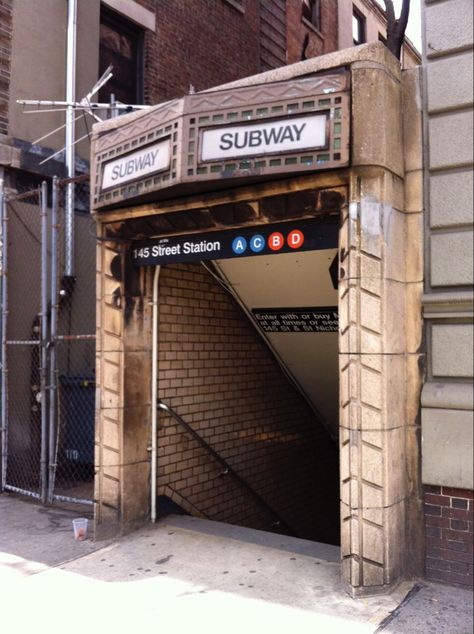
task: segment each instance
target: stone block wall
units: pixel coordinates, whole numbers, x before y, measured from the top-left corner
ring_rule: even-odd
[[[340,319],[340,370],[341,520],[342,573],[353,594],[384,592],[404,577],[416,576],[420,573],[422,545],[421,520],[421,492],[418,473],[419,435],[418,403],[421,384],[421,329],[422,253],[421,244],[422,206],[417,185],[421,175],[421,119],[419,111],[419,79],[415,71],[401,74],[393,57],[387,54],[384,71],[372,64],[358,63],[352,68],[353,128],[350,204],[343,214],[340,236],[339,301]],[[379,108],[367,118],[368,103],[377,103]]]
[[[425,233],[425,286],[423,299],[427,347],[426,380],[422,394],[422,477],[428,501],[436,497],[437,504],[426,504],[425,521],[427,534],[426,575],[430,578],[472,586],[472,549],[466,549],[466,538],[472,542],[472,490],[474,485],[473,396],[473,284],[474,280],[473,245],[473,90],[472,81],[473,67],[472,44],[473,3],[469,0],[425,0],[422,6],[424,14],[424,124],[427,149],[424,173],[424,194],[426,214]],[[471,521],[470,527],[463,529],[450,525],[450,521]]]
[[[473,492],[469,490],[447,487],[424,485],[425,501],[426,561],[426,577],[431,580],[456,584],[464,586],[473,586],[474,548],[474,533],[473,528],[474,506]]]
[[[159,292],[159,365],[158,397],[173,409],[219,453],[300,536],[324,542],[337,543],[339,530],[338,449],[318,423],[305,401],[291,385],[251,323],[234,301],[201,265],[173,265],[161,269]],[[167,495],[190,513],[270,531],[274,520],[231,475],[222,475],[223,468],[185,431],[170,418],[161,415],[158,438],[158,494]]]

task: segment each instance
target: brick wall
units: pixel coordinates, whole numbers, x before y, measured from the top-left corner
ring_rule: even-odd
[[[323,430],[319,427],[306,403],[288,381],[254,328],[234,301],[200,265],[174,265],[163,268],[160,275],[159,310],[159,397],[174,409],[293,527],[300,536],[324,542],[338,543],[339,518],[338,450]],[[195,440],[168,418],[162,417],[159,424],[158,477],[159,494],[170,497],[190,513],[261,529],[270,529],[274,518],[265,513],[249,494],[229,476],[221,476],[222,469]]]
[[[156,13],[156,33],[147,32],[145,40],[145,103],[155,103],[187,94],[191,84],[197,91],[260,72],[260,36],[259,3],[254,1],[245,3],[245,12],[243,13],[224,0],[149,0],[140,0],[140,4]]]
[[[424,489],[425,497],[426,560],[426,578],[433,580],[469,586],[473,586],[473,520],[474,508],[473,491],[446,487],[425,485]]]
[[[12,24],[12,0],[0,0],[0,134],[8,134],[8,108],[9,96],[10,74],[11,52]]]
[[[285,0],[261,0],[260,5],[260,70],[261,72],[282,66],[286,64],[286,33],[287,29],[286,14],[286,4]]]
[[[288,64],[292,64],[301,60],[301,56],[304,38],[307,33],[309,37],[309,41],[305,52],[306,58],[314,57],[334,51],[338,49],[338,17],[337,0],[324,0],[321,4],[321,19],[320,30],[313,29],[308,23],[302,20],[302,15],[301,2],[292,0],[287,5],[287,40],[288,52],[287,54]]]

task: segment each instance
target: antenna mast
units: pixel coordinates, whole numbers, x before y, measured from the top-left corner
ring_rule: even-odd
[[[70,103],[75,101],[76,67],[76,44],[77,22],[77,0],[68,0],[67,37],[66,91],[66,101]],[[68,277],[74,277],[74,230],[75,182],[69,182],[66,189],[65,230],[65,259],[64,274]],[[68,104],[66,112],[65,151],[65,159],[68,179],[73,179],[75,175],[75,112],[72,106]]]

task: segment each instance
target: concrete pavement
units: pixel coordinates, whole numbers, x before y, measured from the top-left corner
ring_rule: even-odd
[[[355,600],[348,596],[339,583],[338,548],[182,516],[171,516],[122,539],[107,543],[75,542],[70,521],[79,513],[55,508],[46,508],[3,493],[0,498],[0,630],[13,634],[31,630],[73,634],[99,631],[130,632],[144,627],[148,631],[225,633],[256,632],[308,634],[329,632],[407,634],[414,632],[449,632],[463,634],[472,633],[472,595],[469,591],[433,584],[403,585],[392,595]]]

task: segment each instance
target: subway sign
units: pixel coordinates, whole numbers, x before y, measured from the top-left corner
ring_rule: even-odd
[[[256,226],[223,231],[167,237],[135,243],[130,251],[130,257],[135,266],[162,265],[173,263],[195,262],[207,260],[237,258],[253,256],[270,255],[336,248],[338,244],[338,224],[328,220],[313,219],[291,223],[282,223]]]
[[[103,190],[130,182],[169,168],[170,162],[170,138],[158,143],[144,147],[137,151],[121,156],[114,160],[105,163],[102,179],[102,188]]]
[[[328,144],[327,124],[328,120],[327,112],[301,117],[294,117],[255,124],[227,126],[204,130],[201,137],[201,161],[225,160],[240,157],[247,157],[286,152],[293,152],[308,149],[317,149],[326,148]]]

